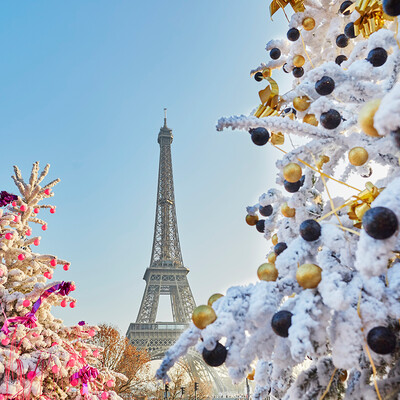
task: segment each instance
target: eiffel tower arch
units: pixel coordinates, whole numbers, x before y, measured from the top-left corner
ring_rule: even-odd
[[[189,270],[184,266],[179,239],[176,214],[171,153],[171,146],[173,139],[172,130],[168,127],[165,113],[164,124],[158,135],[158,142],[160,146],[160,152],[156,212],[153,243],[150,265],[146,270],[143,279],[147,282],[136,321],[130,324],[126,334],[131,343],[139,349],[146,349],[149,353],[152,360],[162,359],[165,353],[177,340],[183,331],[187,329],[191,320],[192,312],[196,305],[187,277]],[[212,383],[215,391],[219,393],[226,392],[227,388],[222,377],[215,369],[208,367],[197,353],[190,353],[185,360],[190,369],[189,374],[192,379]],[[156,322],[159,300],[161,295],[169,295],[171,304],[173,321],[165,322]]]

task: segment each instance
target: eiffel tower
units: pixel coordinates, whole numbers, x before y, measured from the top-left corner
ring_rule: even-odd
[[[146,349],[149,353],[152,360],[162,359],[165,353],[176,341],[184,330],[188,327],[191,320],[192,311],[196,306],[187,278],[189,270],[184,266],[183,262],[178,233],[174,193],[171,153],[171,146],[173,139],[172,130],[167,127],[166,110],[164,108],[164,124],[158,135],[158,142],[160,146],[160,154],[157,197],[154,236],[150,265],[146,270],[143,278],[146,282],[146,286],[137,318],[135,323],[130,323],[126,335],[132,344],[139,349]],[[227,392],[227,387],[220,371],[208,367],[196,351],[185,357],[187,371],[193,380],[212,383],[215,391],[219,393]],[[156,322],[160,295],[170,295],[173,322]]]

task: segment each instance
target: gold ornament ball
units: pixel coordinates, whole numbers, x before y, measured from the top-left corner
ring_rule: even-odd
[[[257,271],[258,278],[263,281],[275,281],[278,277],[278,271],[275,266],[274,264],[269,263],[265,263],[261,265],[260,265]]]
[[[208,303],[206,304],[211,307],[213,303],[219,299],[219,298],[223,297],[223,295],[219,293],[217,293],[213,294],[208,300]]]
[[[295,55],[293,59],[293,63],[295,67],[301,67],[303,66],[305,62],[305,58],[301,55]]]
[[[314,126],[318,126],[318,121],[315,116],[314,114],[306,114],[303,119],[303,122],[306,123],[310,124]]]
[[[354,147],[349,151],[348,158],[350,163],[355,166],[360,166],[364,165],[367,161],[369,156],[367,151],[362,147]]]
[[[348,376],[347,370],[339,370],[339,380],[343,383],[347,380],[347,376]]]
[[[272,236],[271,241],[272,239],[272,244],[275,246],[278,242],[278,235],[276,233]]]
[[[374,117],[376,112],[379,108],[381,100],[380,99],[376,99],[368,102],[362,107],[359,113],[358,117],[358,121],[361,128],[367,135],[374,137],[381,137],[377,131],[374,127]]]
[[[288,163],[283,169],[283,176],[286,181],[293,183],[297,182],[301,179],[302,175],[302,169],[299,164],[293,163]]]
[[[311,17],[307,17],[302,21],[302,25],[305,30],[309,31],[313,29],[314,29],[315,25],[315,20]]]
[[[246,223],[251,226],[257,225],[256,224],[258,221],[259,220],[258,215],[247,215],[246,218]]]
[[[277,253],[273,252],[269,254],[267,258],[268,263],[274,264],[276,260],[276,254]]]
[[[297,96],[299,97],[295,97],[293,101],[293,106],[296,110],[301,112],[307,110],[309,107],[310,103],[310,99],[306,96]]]
[[[295,212],[296,212],[294,208],[290,208],[286,202],[282,204],[281,209],[282,214],[286,217],[290,218],[295,216]]]
[[[210,324],[214,322],[217,318],[215,312],[211,306],[205,305],[199,305],[193,312],[192,316],[192,320],[195,326],[200,329],[203,329]]]
[[[321,280],[321,271],[322,271],[320,267],[314,264],[303,264],[298,268],[296,273],[296,277],[298,284],[304,288],[304,289],[315,288],[317,287]]]

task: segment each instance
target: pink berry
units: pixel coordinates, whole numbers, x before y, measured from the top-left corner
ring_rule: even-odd
[[[49,273],[51,272],[47,271],[46,272],[45,271],[43,275],[48,279],[50,279],[51,274]]]
[[[4,275],[4,273],[3,269],[0,269],[0,277]]]
[[[56,259],[52,259],[50,262],[50,265],[54,267],[55,266],[57,265],[57,260]]]
[[[35,239],[34,241],[34,245],[37,246],[40,244],[40,240],[39,239]]]
[[[0,394],[0,400],[5,400],[5,398],[3,394]]]
[[[32,336],[36,338],[37,337],[40,335],[36,332],[34,332],[33,331]]]
[[[67,303],[67,302],[65,299],[61,301],[61,307],[66,307]]]
[[[14,218],[14,222],[18,223],[19,221],[19,217],[16,215]]]
[[[17,204],[16,201],[13,201],[12,204],[13,207],[16,207]]]
[[[31,371],[27,373],[27,379],[29,380],[33,380],[35,378],[36,374],[34,371]]]
[[[95,336],[96,332],[95,330],[91,329],[90,329],[88,333],[90,337],[91,335],[91,337]]]
[[[26,232],[26,236],[30,236],[32,233],[32,232],[29,228]]]
[[[6,232],[5,237],[7,240],[11,240],[13,235],[12,233],[7,233]]]
[[[10,339],[7,337],[3,339],[2,339],[1,343],[5,346],[9,344],[10,343]]]
[[[52,367],[52,371],[55,375],[56,374],[59,372],[59,369],[57,365],[53,365]]]
[[[56,208],[51,208],[50,211],[50,213],[54,214],[56,210],[54,209]]]
[[[99,351],[98,350],[94,350],[93,352],[93,356],[96,357],[100,356],[99,355]]]
[[[72,302],[69,304],[70,308],[75,308],[76,304],[76,302]]]
[[[101,395],[101,399],[104,400],[106,400],[108,397],[108,393],[107,392],[103,392]]]
[[[25,299],[22,304],[23,304],[24,307],[29,307],[31,304],[30,300],[26,299]]]
[[[81,355],[83,356],[81,357],[86,357],[88,353],[87,350],[82,350]]]
[[[76,287],[73,283],[70,287],[71,292],[72,291],[75,291],[76,289]]]
[[[21,253],[21,254],[18,255],[18,260],[23,261],[25,259],[25,255]]]
[[[50,189],[47,189],[43,192],[47,195],[50,195]]]
[[[42,230],[45,231],[47,230],[47,225],[42,225]]]
[[[112,380],[108,380],[107,382],[107,386],[110,387],[112,387],[114,385],[114,381]]]
[[[20,210],[21,212],[25,212],[26,210],[26,206],[25,205],[21,205]]]
[[[64,270],[67,271],[69,270],[69,265],[67,264],[66,263],[63,267]]]
[[[38,214],[40,210],[38,210],[40,209],[36,207],[35,209],[34,207],[34,213]]]
[[[73,386],[77,386],[79,382],[77,379],[73,379],[71,382],[72,387]]]

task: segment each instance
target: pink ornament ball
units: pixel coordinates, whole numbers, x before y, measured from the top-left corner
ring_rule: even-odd
[[[5,400],[5,398],[3,394],[0,394],[0,400]]]
[[[81,357],[86,357],[88,353],[87,350],[82,350],[81,355],[83,356]]]
[[[75,365],[75,361],[74,359],[70,359],[67,364],[68,367],[74,367]],[[77,385],[72,385],[75,386]]]
[[[79,382],[77,379],[73,379],[71,382],[72,387],[73,386],[77,386]]]
[[[56,208],[51,208],[50,211],[50,213],[54,214],[56,210],[54,209]]]
[[[51,279],[51,275],[49,271],[46,271],[46,273],[45,271],[43,275],[48,279]]]
[[[67,303],[67,302],[65,299],[61,301],[61,307],[66,307]]]
[[[103,392],[101,395],[101,399],[104,400],[106,400],[108,397],[109,396],[107,392]]]
[[[6,232],[5,237],[7,240],[11,240],[13,236],[13,234],[11,233],[7,233]]]
[[[34,245],[37,246],[40,244],[40,240],[39,239],[35,239],[34,241]]]
[[[92,337],[96,335],[96,331],[92,329],[91,328],[88,332],[89,336],[91,336]]]
[[[73,283],[70,287],[71,292],[72,291],[75,291],[76,289],[76,287]]]
[[[3,269],[0,269],[0,277],[4,275],[4,273]]]
[[[50,189],[49,188],[44,191],[44,192],[46,195],[50,195]]]
[[[52,259],[50,262],[50,265],[54,267],[57,265],[57,260],[56,259]]]
[[[23,304],[24,307],[29,307],[31,304],[30,300],[26,299],[25,299],[22,304]]]
[[[19,221],[19,216],[16,215],[14,218],[14,222],[18,223]]]
[[[29,371],[27,374],[27,379],[29,380],[33,380],[35,378],[36,374],[34,371]]]
[[[69,304],[70,308],[75,308],[76,304],[76,302],[72,301],[74,302],[72,302]]]
[[[98,350],[94,350],[93,352],[93,356],[96,357],[100,356],[99,355],[99,351]]]
[[[21,212],[25,212],[27,208],[26,207],[25,205],[21,205],[20,210]]]
[[[2,342],[2,345],[6,346],[10,343],[10,339],[7,337],[3,339],[2,338],[1,344]]]
[[[67,271],[69,270],[69,265],[67,264],[66,263],[63,267],[64,270]]]
[[[26,232],[26,236],[30,236],[32,233],[31,229],[28,229]]]
[[[42,230],[45,231],[47,230],[47,225],[42,225]]]
[[[108,387],[113,387],[114,385],[114,381],[112,380],[108,380],[106,384],[107,384]]]
[[[52,367],[52,371],[55,375],[56,374],[59,372],[59,369],[57,365],[53,365]]]
[[[23,261],[25,259],[25,255],[21,253],[21,254],[18,255],[18,260]]]
[[[17,204],[16,201],[13,201],[12,204],[13,207],[16,207]]]
[[[35,209],[34,207],[34,213],[38,214],[40,210],[40,209],[36,207]]]

